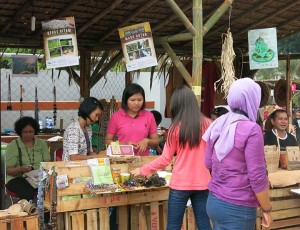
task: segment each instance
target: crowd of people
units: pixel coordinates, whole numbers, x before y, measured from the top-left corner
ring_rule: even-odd
[[[198,229],[231,230],[251,230],[255,228],[257,206],[261,207],[263,220],[262,224],[265,228],[269,228],[272,222],[266,165],[264,157],[264,145],[277,145],[282,151],[288,146],[298,146],[300,142],[300,109],[296,110],[292,124],[296,135],[288,133],[288,113],[282,109],[277,109],[270,114],[266,125],[269,129],[264,130],[259,121],[259,106],[261,98],[261,93],[259,85],[249,78],[244,78],[235,81],[231,86],[227,98],[227,107],[217,106],[211,113],[210,118],[204,116],[200,111],[199,105],[193,91],[187,86],[179,87],[173,92],[170,105],[171,113],[171,124],[168,131],[168,135],[162,146],[157,129],[163,119],[159,111],[149,111],[145,109],[146,98],[144,90],[140,85],[133,83],[124,88],[120,110],[111,115],[106,132],[104,149],[114,141],[118,140],[120,144],[132,145],[136,156],[159,155],[155,160],[131,171],[132,176],[146,176],[164,168],[176,157],[169,186],[168,213],[167,229],[181,229],[185,208],[189,198],[191,201]],[[31,117],[22,117],[15,122],[15,130],[20,138],[8,144],[6,155],[6,188],[15,193],[21,199],[34,200],[38,190],[28,182],[23,175],[31,171],[39,169],[40,162],[50,161],[47,143],[34,135],[38,134],[39,126],[36,120]],[[78,112],[78,120],[70,124],[64,131],[63,154],[63,161],[82,160],[105,157],[107,151],[96,152],[91,125],[97,124],[103,110],[103,103],[93,97],[88,97],[80,105]]]

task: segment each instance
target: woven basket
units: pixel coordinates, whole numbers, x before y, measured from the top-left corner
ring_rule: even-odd
[[[279,163],[280,155],[278,151],[277,152],[277,147],[274,145],[270,146],[265,146],[264,149],[265,159],[267,167],[268,173],[272,173],[277,171],[279,167]]]

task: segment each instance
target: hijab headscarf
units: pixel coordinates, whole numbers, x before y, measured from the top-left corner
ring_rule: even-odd
[[[213,146],[215,150],[217,158],[221,161],[234,147],[234,141],[236,128],[239,120],[249,120],[253,122],[256,122],[260,102],[261,98],[261,89],[259,85],[249,78],[243,78],[235,81],[231,86],[228,94],[227,101],[231,111],[221,116],[212,123],[203,136],[203,138],[206,142],[210,142],[210,146]]]

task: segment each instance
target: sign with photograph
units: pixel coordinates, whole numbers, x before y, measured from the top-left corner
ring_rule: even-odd
[[[157,61],[151,30],[149,22],[146,22],[126,27],[119,28],[119,34],[121,42],[123,53],[125,60],[127,71],[132,71],[158,65],[157,64]]]
[[[256,69],[278,68],[278,62],[277,39],[277,33],[276,28],[265,28],[267,29],[263,29],[249,30],[248,33],[249,57],[250,67],[251,70]]]
[[[74,17],[67,17],[60,19],[56,19],[42,22],[43,35],[44,39],[44,48],[46,64],[46,68],[54,68],[70,66],[79,65],[79,60],[77,42],[76,34],[75,23]]]
[[[37,77],[38,75],[37,55],[12,55],[12,76],[15,77]]]

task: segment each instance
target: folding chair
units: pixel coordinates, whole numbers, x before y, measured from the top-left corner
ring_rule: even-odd
[[[62,161],[63,149],[64,148],[59,148],[55,150],[54,155],[54,161]]]

